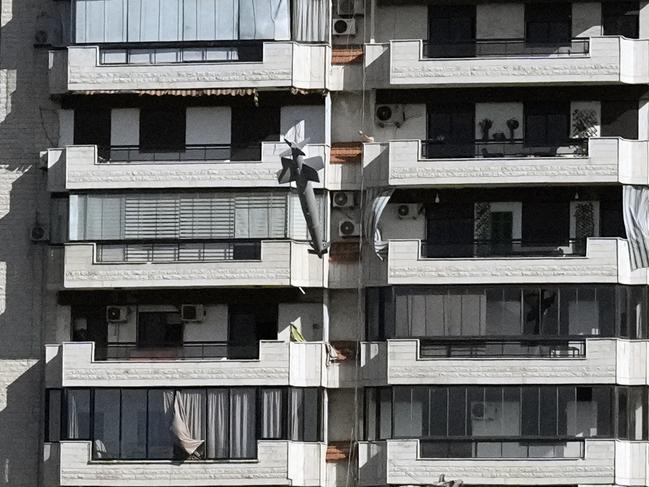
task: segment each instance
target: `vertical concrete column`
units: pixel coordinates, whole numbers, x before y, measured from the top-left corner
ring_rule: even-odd
[[[645,39],[649,38],[649,1],[640,1],[639,22],[639,36],[641,39]]]

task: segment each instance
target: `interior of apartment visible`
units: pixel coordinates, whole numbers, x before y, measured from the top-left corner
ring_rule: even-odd
[[[69,322],[67,331],[73,341],[94,341],[95,360],[176,360],[226,359],[231,360],[260,359],[260,342],[267,341],[287,342],[299,335],[306,341],[322,341],[325,314],[322,289],[309,289],[303,294],[293,288],[264,290],[246,289],[216,291],[212,290],[178,291],[110,293],[67,292],[58,298],[69,307]]]

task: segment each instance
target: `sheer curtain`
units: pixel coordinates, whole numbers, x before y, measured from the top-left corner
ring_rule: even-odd
[[[85,389],[83,390],[70,390],[66,391],[67,399],[67,416],[66,427],[67,439],[90,439],[90,433],[89,423],[90,417],[90,391]]]
[[[293,40],[303,42],[327,42],[329,12],[328,11],[329,2],[326,0],[293,0]]]
[[[230,458],[254,458],[256,455],[256,396],[254,388],[241,388],[239,389],[232,389],[231,393],[230,430],[231,434],[230,443]]]
[[[199,455],[198,449],[204,444],[204,426],[205,394],[203,390],[196,390],[188,389],[171,392],[167,392],[166,401],[166,406],[167,410],[173,403],[173,417],[171,425],[171,431],[175,438],[176,446],[182,450],[187,456]],[[170,400],[173,393],[173,402]]]
[[[208,417],[207,426],[207,457],[213,459],[228,458],[229,454],[229,433],[228,429],[229,421],[229,390],[225,389],[213,389],[208,391],[207,404],[207,413]]]
[[[289,418],[290,430],[289,438],[294,441],[299,441],[302,439],[304,432],[304,393],[303,389],[295,388],[290,389],[290,414]]]
[[[624,185],[623,190],[623,215],[625,228],[629,245],[631,266],[632,270],[649,267],[649,187]]]
[[[261,413],[261,429],[262,427],[261,437],[265,439],[282,439],[282,421],[284,416],[282,402],[283,391],[280,389],[265,389],[261,391],[262,396],[261,401],[262,412]]]

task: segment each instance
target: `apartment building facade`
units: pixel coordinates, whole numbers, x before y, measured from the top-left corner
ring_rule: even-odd
[[[333,0],[4,0],[0,46],[5,136],[2,141],[4,306],[0,321],[0,484],[15,486],[366,486],[435,484],[441,476],[470,485],[649,486],[649,276],[644,252],[649,179],[649,2]],[[283,158],[290,157],[287,141],[301,145],[305,157],[323,161],[312,185],[316,210],[305,217],[300,185],[277,181]],[[328,252],[321,257],[312,251],[312,225],[321,225]]]

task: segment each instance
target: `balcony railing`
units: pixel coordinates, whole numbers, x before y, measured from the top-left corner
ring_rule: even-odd
[[[151,348],[139,346],[133,342],[108,343],[106,347],[95,347],[95,359],[100,361],[109,360],[148,360],[146,361],[221,359],[244,359],[251,360],[259,358],[259,344],[251,345],[236,345],[223,341],[210,341],[206,342],[187,342],[179,346],[171,346]]]
[[[432,243],[422,242],[422,258],[450,258],[485,257],[547,257],[586,256],[586,238],[581,239],[571,239],[561,242],[538,242],[520,239],[504,240],[477,240],[466,242]]]
[[[262,154],[261,144],[241,146],[226,144],[211,144],[209,145],[188,145],[181,150],[144,150],[138,146],[112,146],[108,148],[99,148],[99,152],[103,159],[101,162],[110,163],[174,163],[186,161],[260,161]]]
[[[584,358],[586,353],[586,342],[583,338],[578,340],[566,339],[549,339],[545,338],[537,339],[484,339],[478,338],[470,340],[458,338],[438,338],[434,339],[420,339],[419,358],[425,359],[448,358],[481,358],[485,357],[516,358]]]
[[[422,141],[422,158],[427,159],[468,158],[501,158],[508,157],[512,158],[535,157],[583,157],[588,155],[588,139],[575,139],[567,140],[559,144],[541,145],[527,142],[521,139],[495,140],[486,141],[478,140],[467,143],[447,143],[437,140],[428,140]]]
[[[158,42],[131,44],[103,44],[100,48],[100,64],[158,64],[236,62],[261,62],[263,58],[263,43],[258,41],[243,41],[187,42],[183,41],[181,46],[178,42]]]
[[[585,450],[584,440],[576,440],[572,438],[551,438],[531,438],[527,439],[493,438],[479,439],[421,439],[420,444],[420,458],[559,458],[583,458]]]
[[[122,242],[98,243],[96,249],[96,262],[101,263],[176,262],[209,262],[233,260],[261,260],[261,241],[227,240],[225,241],[173,241],[167,242],[163,241],[149,242]]]
[[[583,56],[589,54],[590,44],[589,39],[576,39],[546,43],[538,43],[528,42],[524,39],[495,39],[475,40],[464,42],[445,43],[429,42],[424,42],[424,57],[431,58],[461,58],[484,57],[512,57],[519,56],[523,57],[566,56]]]

